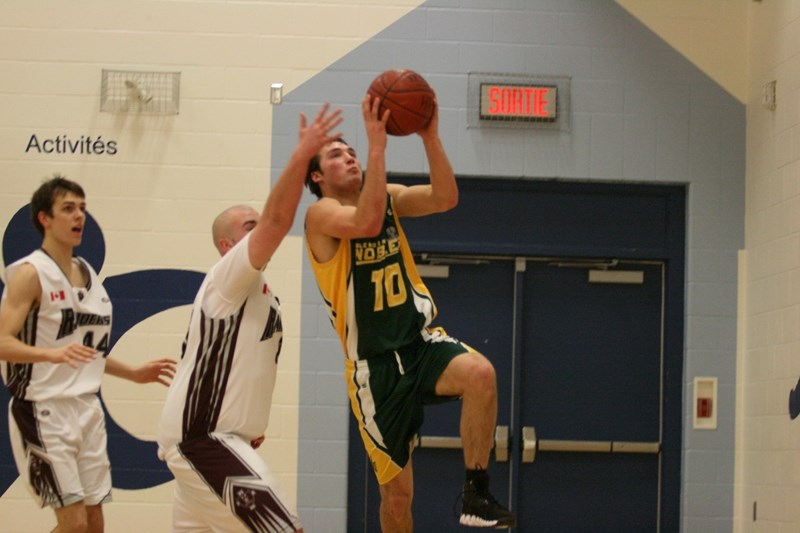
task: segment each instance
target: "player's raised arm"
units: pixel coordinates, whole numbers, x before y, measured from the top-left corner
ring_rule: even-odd
[[[312,122],[308,125],[305,115],[301,113],[299,139],[281,175],[271,190],[257,224],[251,233],[248,250],[251,263],[255,268],[261,268],[267,263],[282,240],[291,227],[302,192],[308,160],[326,144],[341,136],[341,132],[331,133],[342,121],[340,108],[329,113],[329,104],[325,103]]]
[[[309,207],[306,217],[306,232],[314,249],[318,235],[335,239],[374,236],[380,229],[386,207],[386,180],[385,153],[387,142],[386,125],[389,115],[387,110],[379,117],[380,99],[366,95],[362,102],[362,113],[368,142],[367,167],[363,171],[354,149],[340,139],[324,147],[317,155],[309,171],[307,182],[319,192],[320,200]]]
[[[386,124],[390,115],[390,111],[385,111],[380,116],[380,99],[366,97],[362,102],[362,112],[368,143],[367,165],[364,174],[364,183],[358,200],[357,209],[363,220],[363,226],[369,236],[373,236],[380,230],[386,206],[386,173],[385,154],[387,146]]]
[[[432,117],[428,125],[417,133],[422,139],[430,170],[430,184],[407,187],[399,185],[389,185],[389,190],[392,195],[395,207],[399,215],[413,217],[448,211],[457,205],[459,194],[454,172],[445,151],[438,133],[438,103],[436,103]]]

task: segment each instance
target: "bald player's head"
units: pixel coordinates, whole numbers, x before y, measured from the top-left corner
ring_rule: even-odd
[[[257,223],[259,216],[255,209],[247,205],[234,205],[226,209],[217,216],[212,225],[212,238],[215,246],[221,255],[223,255],[246,235]]]

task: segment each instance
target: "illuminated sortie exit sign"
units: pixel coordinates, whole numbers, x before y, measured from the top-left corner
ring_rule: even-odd
[[[557,108],[558,87],[553,85],[506,84],[492,83],[480,83],[480,120],[526,121],[552,122],[557,120]]]

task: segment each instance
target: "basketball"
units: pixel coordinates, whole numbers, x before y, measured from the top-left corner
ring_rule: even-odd
[[[411,70],[405,69],[393,69],[384,71],[373,80],[368,89],[368,95],[380,98],[379,116],[382,117],[385,108],[391,111],[386,128],[388,134],[396,136],[406,136],[417,132],[427,126],[432,117],[435,110],[435,92],[421,75]]]

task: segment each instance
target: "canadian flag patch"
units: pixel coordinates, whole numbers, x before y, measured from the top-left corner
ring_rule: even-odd
[[[50,297],[51,301],[54,301],[65,300],[65,293],[64,289],[59,291],[53,291],[50,293]]]

